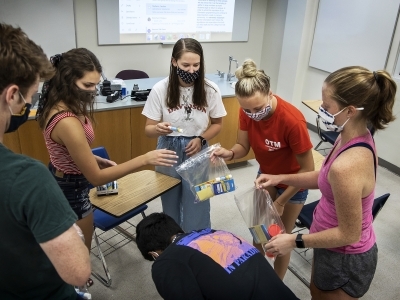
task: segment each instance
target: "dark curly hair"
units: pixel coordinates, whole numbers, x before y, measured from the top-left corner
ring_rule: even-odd
[[[76,85],[76,81],[84,77],[86,72],[96,71],[101,74],[102,70],[101,64],[95,55],[87,49],[83,48],[76,48],[62,54],[55,55],[50,59],[56,70],[54,77],[49,81],[44,83],[42,90],[42,94],[40,98],[36,118],[38,120],[40,128],[44,129],[46,125],[45,123],[51,109],[61,101],[76,115],[81,115],[89,117],[93,122],[93,112],[94,98],[92,92],[82,92]]]

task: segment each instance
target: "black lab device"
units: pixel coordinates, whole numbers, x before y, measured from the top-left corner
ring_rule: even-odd
[[[149,94],[151,90],[152,89],[147,89],[145,90],[132,90],[131,95],[131,99],[137,101],[146,101]]]
[[[107,96],[106,101],[109,103],[111,103],[117,100],[118,99],[120,94],[119,91],[115,91],[113,92],[109,95]]]
[[[112,95],[110,94],[112,93],[111,86],[111,82],[107,80],[104,80],[102,84],[101,93],[101,95],[106,96]]]

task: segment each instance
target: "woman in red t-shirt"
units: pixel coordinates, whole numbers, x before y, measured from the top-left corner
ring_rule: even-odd
[[[237,142],[230,150],[221,148],[214,152],[214,155],[229,160],[242,158],[247,155],[251,147],[260,166],[258,174],[292,174],[314,170],[314,166],[312,154],[312,146],[304,117],[298,109],[270,91],[270,78],[262,70],[258,70],[253,60],[248,58],[236,72],[237,82],[235,86],[235,93],[241,107],[239,114],[239,128]],[[281,217],[286,229],[291,231],[308,195],[308,191],[282,184],[268,188],[268,191],[274,201],[275,206]],[[280,278],[284,278],[290,259],[290,253],[283,256],[277,257],[274,266],[275,270]],[[261,251],[261,245],[255,245]]]

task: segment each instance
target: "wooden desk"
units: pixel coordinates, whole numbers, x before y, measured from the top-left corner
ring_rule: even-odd
[[[312,110],[317,113],[319,112],[319,108],[321,105],[322,104],[322,100],[306,100],[302,101],[302,103]]]
[[[118,195],[97,196],[95,187],[89,192],[91,202],[95,207],[115,217],[119,217],[142,205],[147,203],[179,184],[181,180],[149,170],[145,170],[130,174],[118,180]]]
[[[29,117],[35,117],[36,115],[37,109],[31,109],[29,115]]]
[[[324,161],[325,157],[322,155],[317,151],[313,149],[312,148],[312,152],[314,163],[315,169],[316,171],[321,169],[323,161]]]

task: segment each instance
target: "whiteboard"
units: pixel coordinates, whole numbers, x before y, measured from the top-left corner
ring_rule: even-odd
[[[98,45],[139,44],[174,44],[180,37],[193,37],[202,43],[209,42],[229,42],[248,41],[252,0],[223,0],[219,1],[213,0],[102,0],[96,0],[98,39]],[[212,20],[219,25],[228,23],[233,26],[230,30],[225,31],[218,27],[191,27],[192,21],[208,19],[210,25]],[[132,33],[122,32],[126,26]],[[161,6],[166,12],[157,12]],[[227,17],[233,13],[233,18]],[[203,22],[202,26],[206,26]]]
[[[392,38],[396,24],[399,8],[400,0],[320,0],[310,59],[309,66],[326,71],[331,72],[346,66],[360,65],[371,70],[377,70],[384,69],[390,49]]]
[[[18,26],[37,44],[41,46],[48,57],[58,53],[62,53],[76,47],[75,22],[74,15],[73,0],[37,0],[33,1],[21,0],[0,0],[0,22],[6,23],[14,26]]]

